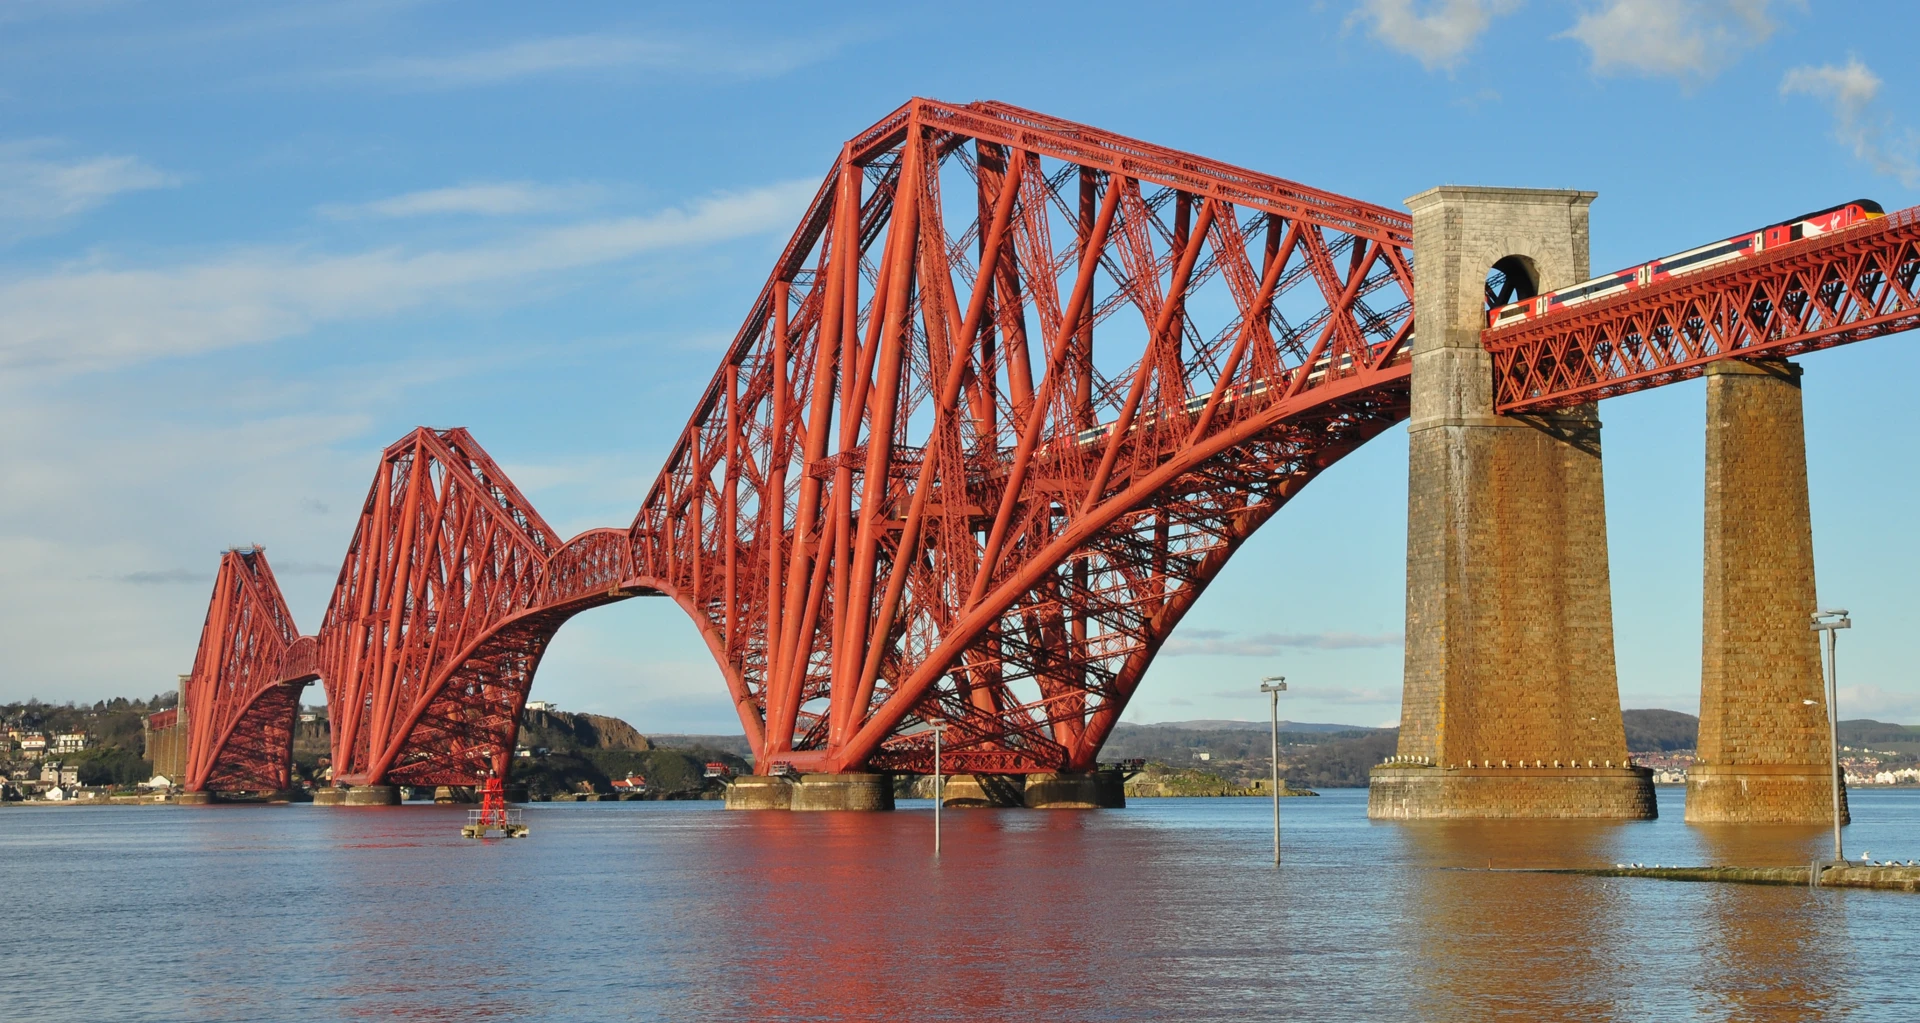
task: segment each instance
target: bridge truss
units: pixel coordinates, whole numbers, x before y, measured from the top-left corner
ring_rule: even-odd
[[[318,675],[330,697],[336,781],[459,785],[506,766],[529,683],[554,630],[579,610],[637,595],[669,596],[693,618],[720,668],[761,770],[930,770],[929,725],[944,725],[948,769],[984,773],[1088,769],[1164,640],[1242,542],[1323,469],[1407,415],[1413,315],[1410,221],[1384,208],[1010,106],[914,100],[844,145],[630,525],[561,541],[464,430],[418,430],[386,451],[318,637],[296,637],[260,554],[228,555],[205,633],[233,649],[233,615],[244,611],[266,650],[308,644],[313,659],[216,656],[204,636],[189,694],[210,716],[191,787],[285,781],[261,766],[279,731],[239,740],[239,718]],[[1576,403],[1689,376],[1713,358],[1809,350],[1913,325],[1916,224],[1910,211],[1842,234],[1787,246],[1754,263],[1698,275],[1488,335],[1503,413]]]

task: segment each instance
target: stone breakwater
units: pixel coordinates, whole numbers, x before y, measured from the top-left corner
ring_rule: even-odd
[[[1810,882],[1809,874],[1815,865],[1774,867],[1666,867],[1622,866],[1611,868],[1572,869],[1547,869],[1528,872],[1601,877],[1636,877],[1680,881],[1737,883],[1807,887]],[[1920,892],[1920,866],[1892,866],[1820,864],[1817,887],[1860,888]]]

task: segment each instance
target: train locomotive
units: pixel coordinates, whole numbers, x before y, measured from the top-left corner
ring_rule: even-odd
[[[1814,212],[1686,251],[1680,252],[1571,286],[1489,309],[1488,329],[1510,326],[1547,315],[1558,310],[1636,290],[1667,279],[1735,260],[1749,258],[1792,241],[1832,233],[1884,216],[1881,204],[1865,198]]]

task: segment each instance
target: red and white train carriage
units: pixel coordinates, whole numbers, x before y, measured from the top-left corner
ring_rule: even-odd
[[[1567,287],[1490,309],[1488,315],[1489,329],[1507,326],[1548,315],[1553,312],[1641,288],[1677,276],[1739,259],[1750,258],[1789,242],[1831,233],[1884,216],[1883,208],[1873,200],[1859,199],[1635,266]]]

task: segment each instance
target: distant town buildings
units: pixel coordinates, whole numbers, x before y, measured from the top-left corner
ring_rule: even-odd
[[[525,704],[526,711],[553,712],[557,710],[557,706],[552,701],[530,701]]]
[[[52,745],[52,751],[56,754],[62,754],[82,751],[92,745],[90,736],[84,732],[56,733]]]
[[[1843,754],[1840,760],[1846,783],[1851,786],[1920,785],[1920,768],[1911,767],[1882,769],[1883,757],[1900,756],[1895,751],[1876,751],[1843,746]],[[1655,784],[1685,785],[1688,772],[1695,760],[1694,750],[1675,750],[1662,752],[1632,754],[1633,763],[1653,769]]]
[[[78,765],[64,765],[58,762],[47,762],[41,768],[39,779],[42,783],[60,786],[73,787],[79,784]]]

